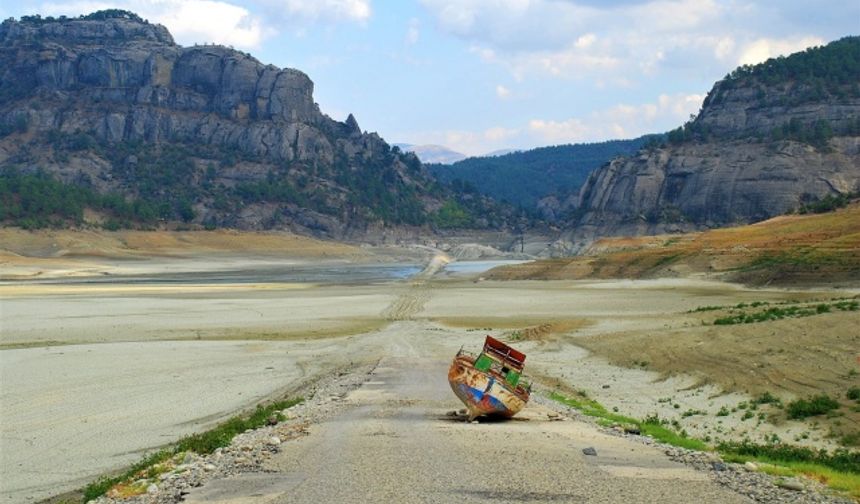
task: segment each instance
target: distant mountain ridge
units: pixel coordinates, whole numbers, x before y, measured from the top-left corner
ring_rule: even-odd
[[[860,189],[860,37],[847,37],[830,44],[752,66],[741,67],[714,85],[695,119],[667,134],[665,142],[653,142],[633,156],[617,159],[593,172],[570,204],[576,216],[568,222],[568,238],[574,251],[599,236],[648,234],[694,230],[753,222],[773,217],[827,196],[851,193]]]
[[[430,144],[420,145],[398,143],[393,145],[405,152],[412,152],[424,163],[450,164],[461,160],[466,159],[466,155],[443,146]]]
[[[566,200],[577,193],[592,171],[616,157],[635,153],[653,137],[644,136],[630,140],[614,140],[596,143],[551,146],[490,156],[468,158],[450,165],[427,164],[429,171],[442,181],[457,186],[465,184],[473,187],[481,193],[539,212],[548,220],[554,221],[562,216],[562,208]]]

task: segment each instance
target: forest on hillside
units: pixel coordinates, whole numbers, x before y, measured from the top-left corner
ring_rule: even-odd
[[[614,140],[596,143],[549,146],[492,157],[473,157],[449,165],[427,164],[428,169],[441,181],[457,189],[473,189],[480,193],[521,207],[532,212],[540,199],[549,195],[564,197],[579,190],[591,172],[617,156],[626,156],[634,154],[649,140],[650,135],[630,140]]]

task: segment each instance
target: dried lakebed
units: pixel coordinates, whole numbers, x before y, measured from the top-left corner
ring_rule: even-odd
[[[748,290],[731,285],[686,280],[653,282],[483,282],[430,274],[404,281],[338,285],[250,284],[223,283],[216,285],[6,285],[2,291],[4,316],[2,342],[30,342],[37,347],[0,350],[1,376],[0,402],[17,406],[1,409],[0,446],[3,480],[0,495],[3,503],[29,502],[84,485],[107,470],[133,463],[146,451],[210,426],[268,397],[282,396],[343,366],[373,363],[397,355],[411,363],[427,359],[439,368],[423,390],[399,394],[408,400],[438,397],[435,412],[459,407],[446,382],[444,364],[463,343],[481,342],[484,331],[503,336],[513,328],[561,319],[579,335],[678,324],[677,314],[700,306],[829,293]],[[676,392],[681,380],[659,382],[657,373],[616,368],[575,346],[575,339],[559,336],[517,343],[529,354],[530,369],[551,375],[572,387],[585,388],[608,406],[641,417],[661,397]],[[324,431],[319,437],[345,440],[358,432]],[[443,323],[453,319],[478,324],[472,327]],[[455,430],[453,436],[468,437],[472,431]],[[690,407],[706,407],[690,396]],[[456,479],[439,484],[454,489]],[[404,405],[403,414],[418,415]],[[544,437],[542,427],[531,437]],[[584,324],[567,324],[571,320],[589,321]]]

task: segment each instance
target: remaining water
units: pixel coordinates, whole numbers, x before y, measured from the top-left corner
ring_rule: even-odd
[[[396,281],[409,278],[423,270],[423,265],[405,263],[377,264],[326,263],[311,265],[279,264],[261,264],[260,263],[217,268],[213,270],[195,271],[185,268],[181,271],[171,271],[155,273],[111,275],[57,279],[31,280],[27,283],[55,284],[177,284],[308,283],[331,284],[358,284]],[[501,265],[522,263],[526,261],[504,260],[487,260],[483,261],[460,261],[447,264],[441,272],[446,275],[475,275]]]
[[[108,275],[93,277],[35,280],[31,283],[64,284],[108,284],[112,283],[133,284],[184,284],[253,283],[307,283],[340,284],[368,283],[389,281],[409,278],[422,270],[422,266],[414,264],[357,265],[343,264],[293,265],[264,265],[256,264],[245,267],[240,266],[206,271],[187,271],[158,273],[135,275]]]
[[[444,268],[444,272],[454,275],[464,275],[479,274],[499,266],[519,264],[529,261],[521,260],[480,260],[476,261],[461,261],[450,263]]]

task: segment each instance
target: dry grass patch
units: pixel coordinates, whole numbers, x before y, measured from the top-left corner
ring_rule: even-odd
[[[355,246],[305,237],[283,232],[260,232],[229,230],[205,231],[118,231],[114,232],[98,230],[47,230],[27,231],[17,228],[0,228],[0,242],[5,250],[20,256],[43,258],[69,256],[113,257],[165,256],[197,254],[201,253],[247,253],[280,256],[311,257],[361,257],[369,254]]]
[[[513,340],[544,340],[553,335],[569,333],[593,324],[594,322],[588,319],[577,318],[573,319],[552,319],[529,317],[445,317],[434,319],[434,321],[445,326],[470,330],[490,330],[501,329],[507,331],[507,336]]]
[[[390,323],[385,319],[367,319],[331,320],[319,321],[316,327],[301,327],[276,331],[269,329],[257,329],[251,328],[199,331],[176,338],[170,339],[195,340],[233,341],[280,341],[313,340],[342,337],[373,332],[381,329]]]

